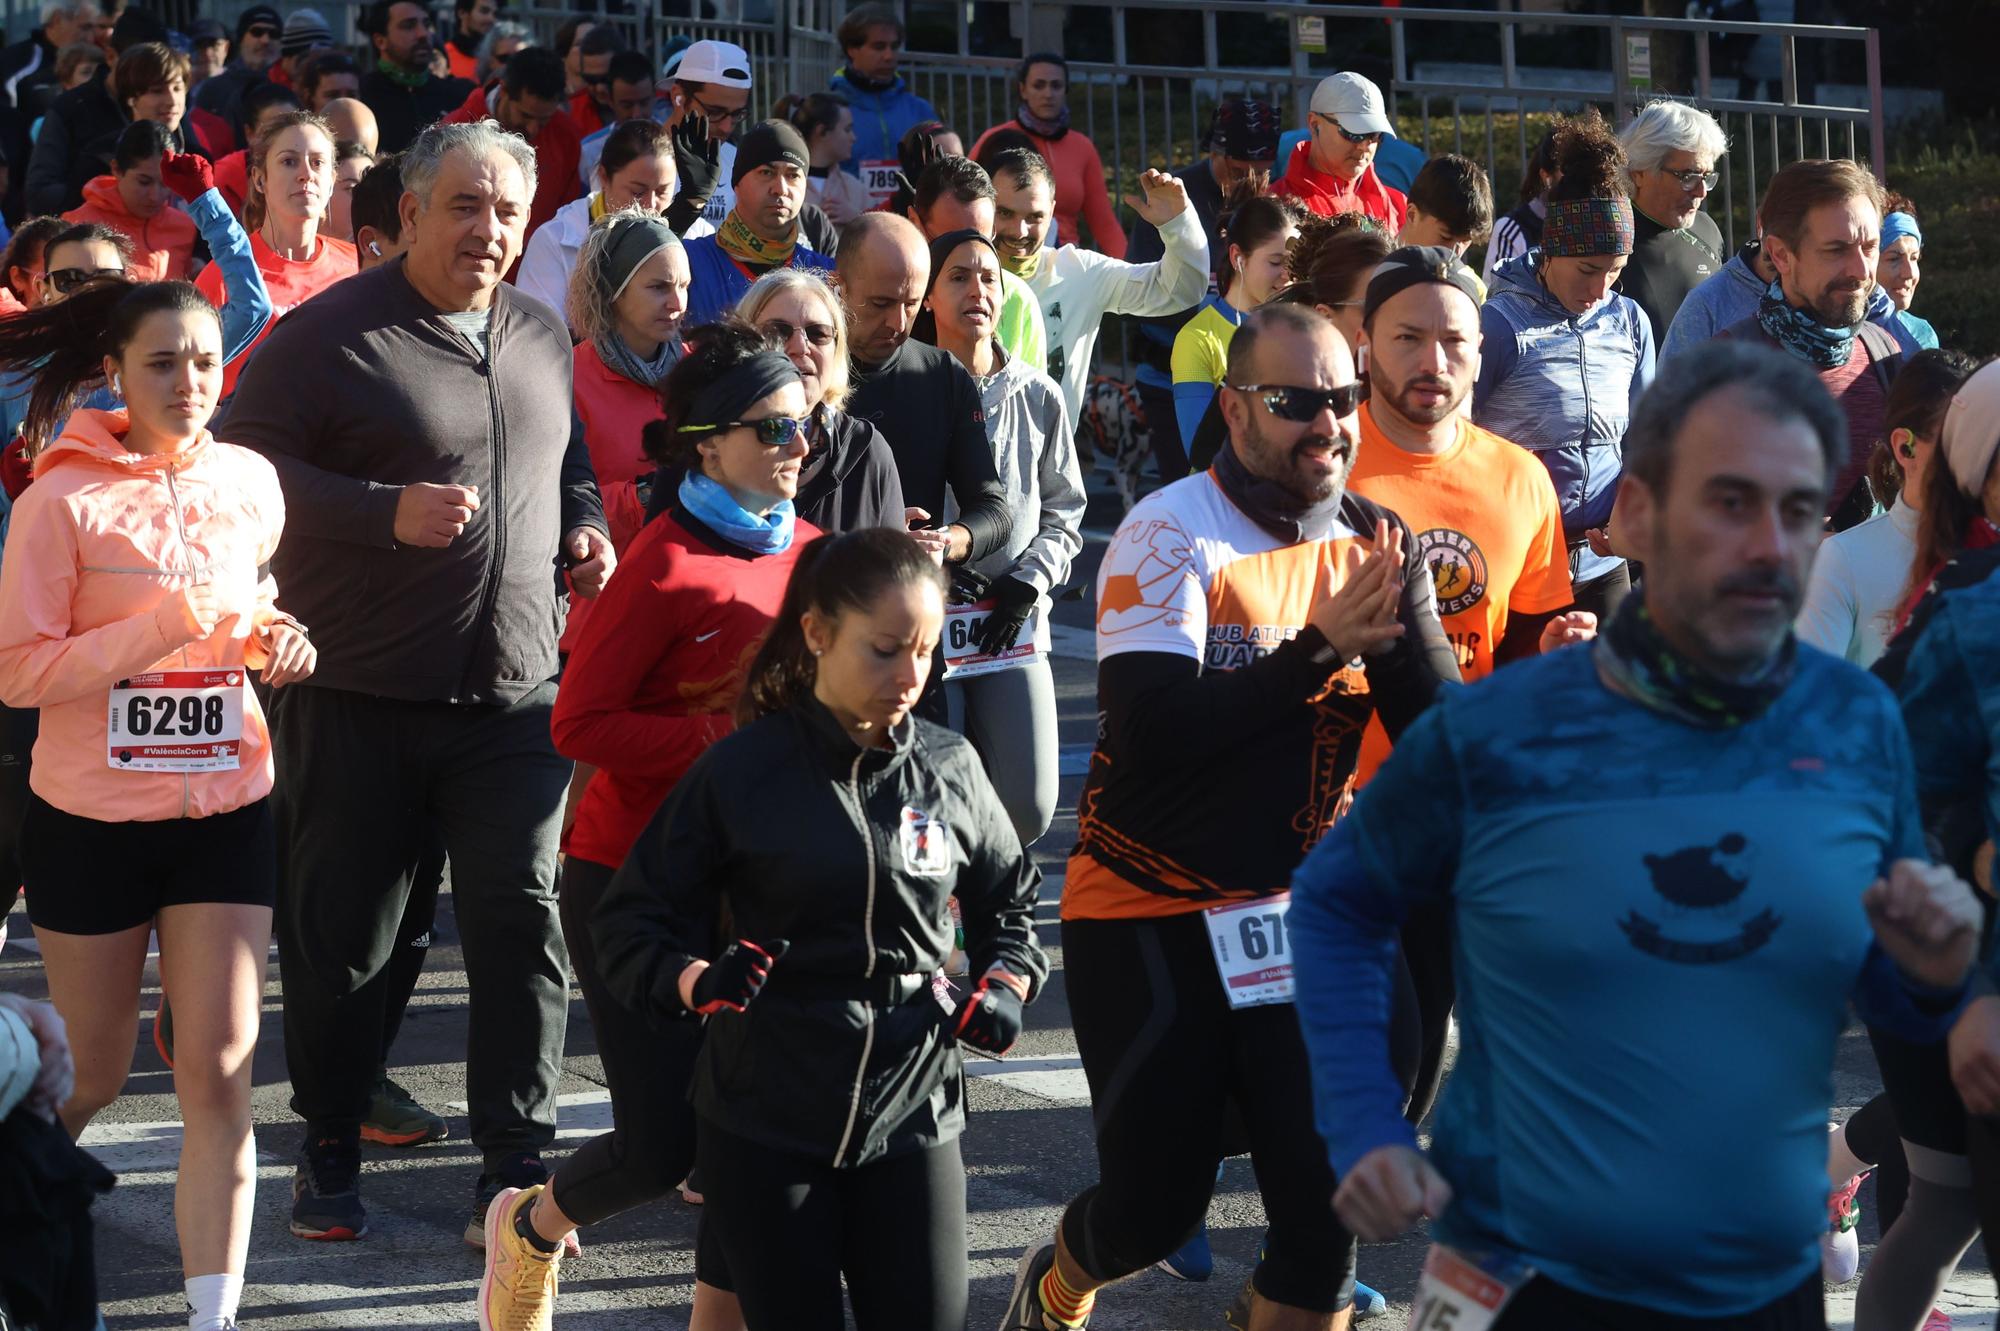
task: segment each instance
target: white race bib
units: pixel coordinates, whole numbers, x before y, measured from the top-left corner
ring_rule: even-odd
[[[1535,1274],[1533,1269],[1515,1257],[1493,1254],[1477,1257],[1441,1244],[1433,1244],[1426,1258],[1409,1322],[1409,1331],[1487,1331],[1510,1300]]]
[[[109,694],[107,762],[110,768],[129,771],[182,772],[238,770],[244,725],[245,672],[241,667],[160,671],[134,676],[114,684]]]
[[[977,645],[978,636],[996,603],[989,599],[971,605],[947,605],[941,645],[946,664],[942,677],[948,680],[998,672],[1027,665],[1037,657],[1036,640],[1041,612],[1039,606],[1024,622],[1013,646],[1000,654],[983,654]]]
[[[895,194],[901,183],[899,161],[893,159],[863,161],[860,165],[860,177],[871,199],[871,206],[879,205]]]
[[[1204,912],[1221,981],[1231,1009],[1290,1003],[1294,997],[1294,972],[1286,918],[1290,904],[1288,892],[1267,897],[1210,908]]]

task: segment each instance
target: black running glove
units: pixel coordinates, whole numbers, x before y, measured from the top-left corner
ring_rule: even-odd
[[[1039,592],[1031,584],[1010,575],[998,578],[991,583],[990,594],[996,603],[981,627],[977,644],[984,655],[997,655],[1013,647],[1023,627],[1031,616],[1039,598]]]
[[[767,983],[771,967],[788,951],[788,940],[774,939],[761,946],[746,939],[734,942],[697,977],[692,987],[693,1010],[706,1017],[724,1009],[742,1013]]]
[[[1023,1030],[1023,1001],[1012,987],[989,976],[981,979],[960,1008],[955,1028],[956,1038],[977,1049],[994,1054],[1003,1054],[1015,1044]]]
[[[719,178],[719,145],[710,136],[707,118],[695,110],[689,110],[671,132],[680,184],[678,194],[666,214],[669,227],[677,235],[683,235],[706,210]]]

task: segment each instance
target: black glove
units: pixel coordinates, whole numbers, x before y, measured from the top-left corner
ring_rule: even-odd
[[[667,214],[668,226],[678,235],[683,234],[706,209],[719,179],[719,145],[711,138],[706,117],[691,108],[671,133],[680,185],[678,193]]]
[[[987,599],[991,592],[991,580],[965,563],[947,566],[948,587],[947,602],[953,605],[970,606]]]
[[[693,1010],[704,1016],[726,1009],[741,1012],[754,1000],[769,978],[770,969],[788,951],[788,940],[774,939],[761,946],[746,939],[733,943],[697,977],[692,987]]]
[[[1023,1029],[1023,1001],[1011,986],[989,976],[981,979],[960,1008],[955,1025],[955,1038],[973,1047],[994,1054],[1004,1054],[1016,1043]]]
[[[1038,589],[1014,576],[1004,576],[993,581],[990,592],[996,604],[982,624],[976,642],[984,655],[997,655],[1013,647],[1023,627],[1032,614],[1039,597]]]

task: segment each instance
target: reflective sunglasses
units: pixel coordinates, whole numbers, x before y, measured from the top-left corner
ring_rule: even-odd
[[[808,425],[804,419],[786,416],[773,416],[754,420],[739,420],[722,423],[715,428],[719,431],[742,427],[753,429],[758,443],[764,447],[775,448],[787,446],[802,434]]]
[[[1380,132],[1357,134],[1349,132],[1333,117],[1321,114],[1317,117],[1324,123],[1334,128],[1343,139],[1352,144],[1364,144],[1379,143],[1383,136]]]
[[[766,336],[780,344],[788,344],[796,333],[803,332],[807,342],[813,345],[824,347],[833,345],[836,339],[836,330],[832,325],[823,323],[811,323],[799,326],[780,320],[771,320],[763,324],[762,329]]]
[[[1227,385],[1236,391],[1253,395],[1277,418],[1296,423],[1312,422],[1322,410],[1330,408],[1337,419],[1353,414],[1364,399],[1366,385],[1358,381],[1328,391],[1288,385]]]
[[[45,275],[50,286],[60,294],[70,294],[95,279],[102,277],[121,277],[125,274],[122,268],[66,268],[50,271]]]
[[[1720,179],[1719,172],[1712,170],[1706,171],[1690,170],[1673,170],[1664,172],[1679,183],[1685,192],[1693,193],[1698,183],[1704,188],[1712,190]]]

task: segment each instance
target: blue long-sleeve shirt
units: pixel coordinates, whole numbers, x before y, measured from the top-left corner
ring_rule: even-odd
[[[1431,1156],[1455,1193],[1435,1232],[1449,1244],[1514,1251],[1561,1285],[1678,1315],[1720,1316],[1762,1307],[1817,1271],[1826,1204],[1825,1131],[1834,1050],[1850,998],[1867,1021],[1919,1041],[1942,1038],[1959,995],[1917,992],[1875,944],[1860,895],[1893,859],[1924,856],[1910,749],[1892,696],[1861,670],[1804,646],[1792,684],[1764,714],[1733,730],[1696,729],[1610,692],[1582,646],[1528,660],[1444,697],[1409,729],[1349,815],[1297,871],[1290,915],[1301,1023],[1311,1053],[1317,1122],[1339,1173],[1381,1145],[1416,1145],[1388,1059],[1388,1014],[1398,925],[1411,905],[1445,902],[1453,914],[1461,1051],[1439,1109]]]

